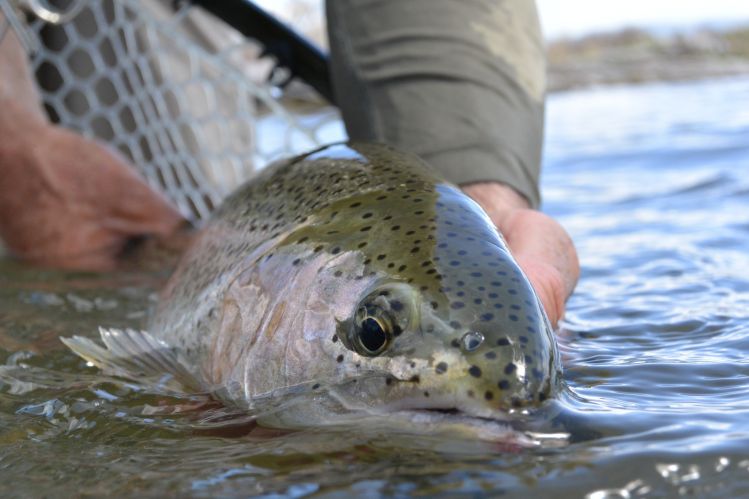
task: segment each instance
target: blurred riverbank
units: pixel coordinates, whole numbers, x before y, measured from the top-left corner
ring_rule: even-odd
[[[631,28],[616,32],[590,35],[581,38],[556,40],[549,43],[547,47],[549,92],[604,85],[697,80],[749,74],[749,25],[722,29],[704,28],[666,34],[659,34],[644,30]]]

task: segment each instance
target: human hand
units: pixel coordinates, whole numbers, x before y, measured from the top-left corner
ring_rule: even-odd
[[[564,229],[553,219],[539,211],[530,209],[527,201],[510,187],[496,182],[482,182],[462,186],[463,190],[483,208],[505,238],[514,257],[526,275],[541,300],[552,326],[556,328],[559,321],[564,315],[566,301],[573,291],[579,277],[579,263],[576,250],[571,239]]]
[[[143,235],[166,236],[176,231],[183,222],[181,215],[160,195],[155,192],[118,156],[100,144],[31,115],[24,109],[4,102],[0,110],[0,208],[0,237],[11,252],[18,257],[33,263],[65,268],[100,270],[110,269],[116,266],[118,256],[130,240]]]

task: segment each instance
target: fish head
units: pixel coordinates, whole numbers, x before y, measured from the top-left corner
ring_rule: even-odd
[[[342,358],[343,367],[355,365],[360,375],[356,383],[339,387],[338,394],[347,400],[388,411],[419,410],[455,411],[477,417],[500,418],[510,412],[540,405],[555,392],[558,383],[560,368],[553,331],[535,292],[492,223],[478,205],[452,185],[436,185],[430,213],[414,217],[393,217],[381,230],[380,238],[373,237],[363,251],[364,262],[369,262],[363,273],[372,277],[368,286],[360,289],[345,319],[337,322],[336,337],[348,351]],[[387,240],[387,233],[395,226],[400,226],[398,232],[411,233],[412,242]]]

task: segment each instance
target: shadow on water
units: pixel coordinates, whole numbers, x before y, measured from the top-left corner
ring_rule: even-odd
[[[566,390],[541,413],[526,418],[524,430],[541,434],[569,434],[569,441],[526,448],[459,438],[401,433],[386,420],[357,426],[288,432],[258,427],[251,418],[197,395],[167,394],[146,384],[105,376],[67,351],[57,338],[77,334],[93,337],[98,326],[141,328],[165,276],[151,273],[104,275],[39,271],[0,260],[0,459],[0,495],[150,495],[234,496],[239,495],[417,495],[492,494],[509,496],[604,497],[736,496],[749,494],[749,317],[749,141],[749,79],[615,88],[558,94],[550,99],[544,184],[545,210],[558,218],[573,235],[583,263],[583,276],[558,337],[565,367]]]

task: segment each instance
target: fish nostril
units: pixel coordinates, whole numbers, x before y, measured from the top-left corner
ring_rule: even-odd
[[[477,350],[483,343],[485,339],[484,335],[479,332],[474,331],[470,331],[465,333],[461,339],[461,343],[462,349],[466,352],[473,352]]]

